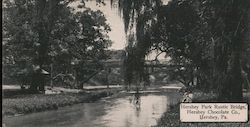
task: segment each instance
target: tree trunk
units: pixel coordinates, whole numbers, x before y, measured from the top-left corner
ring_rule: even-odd
[[[53,88],[53,64],[51,62],[50,67],[50,87]]]
[[[220,54],[215,54],[218,55],[222,55],[217,60],[216,62],[218,66],[216,67],[222,67],[222,69],[218,68],[219,70],[220,75],[222,75],[221,84],[222,86],[220,90],[220,99],[227,101],[231,101],[236,102],[242,101],[243,97],[242,88],[242,84],[243,82],[241,72],[241,54],[243,50],[243,41],[246,30],[248,26],[247,18],[248,12],[247,12],[249,7],[241,1],[232,1],[231,3],[225,0],[228,4],[226,8],[222,8],[222,11],[218,12],[218,17],[219,15],[222,20],[224,25],[221,30],[218,35],[221,39],[221,44],[223,45],[219,45],[219,50]]]
[[[229,100],[235,102],[242,101],[243,96],[242,93],[242,86],[243,80],[242,80],[240,64],[240,58],[239,60],[240,56],[239,51],[234,51],[232,54],[232,61],[230,67],[231,65],[231,69],[229,71],[228,86],[230,93],[229,91],[230,96]]]

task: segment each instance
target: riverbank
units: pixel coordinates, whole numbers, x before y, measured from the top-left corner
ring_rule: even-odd
[[[18,96],[11,98],[3,98],[2,103],[2,115],[5,116],[13,116],[17,115],[43,111],[48,110],[59,109],[57,108],[62,107],[80,103],[85,103],[95,101],[101,98],[113,95],[114,94],[119,92],[119,90],[118,89],[112,90],[108,89],[110,90],[100,90],[88,92],[84,92],[84,91],[77,93],[71,93],[51,94],[46,95],[44,94],[35,94],[22,96]]]
[[[175,92],[167,93],[164,92],[160,93],[145,93],[141,94],[139,104],[135,100],[134,94],[124,91],[117,94],[103,98],[97,101],[90,103],[82,103],[64,107],[57,110],[51,110],[42,112],[26,114],[26,115],[14,117],[8,117],[2,118],[7,127],[55,127],[118,127],[150,127],[156,124],[156,119],[160,119],[161,115],[166,111],[166,105],[171,104],[169,103],[176,104],[179,99],[179,94]]]
[[[243,127],[250,127],[250,123],[249,119],[247,123],[181,123],[180,118],[179,109],[180,111],[179,106],[173,105],[174,106],[170,106],[168,111],[164,113],[162,117],[158,120],[157,124],[158,125],[154,127],[201,127],[234,127],[238,126]],[[197,102],[214,102],[216,95],[213,93],[208,93],[194,92],[194,101]],[[246,101],[249,105],[250,99],[250,94],[249,92],[244,94]],[[250,114],[250,110],[248,110],[248,114]]]

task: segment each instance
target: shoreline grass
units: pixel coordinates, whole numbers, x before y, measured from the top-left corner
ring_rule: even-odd
[[[39,94],[29,95],[23,96],[19,96],[12,98],[3,98],[2,103],[2,116],[10,117],[13,116],[21,114],[26,114],[35,112],[39,112],[49,110],[54,110],[59,108],[60,107],[69,106],[75,104],[91,102],[98,100],[104,97],[110,96],[114,94],[119,92],[119,90],[100,90],[96,91],[90,92],[70,93],[54,94],[55,95],[49,94],[51,95]]]
[[[249,119],[248,122],[244,123],[205,123],[207,122],[201,123],[182,123],[180,120],[179,104],[175,105],[173,105],[169,107],[169,110],[165,112],[161,118],[157,121],[157,125],[153,127],[250,127],[250,123]],[[194,97],[194,102],[216,102],[214,101],[213,101],[216,96],[212,93],[208,93],[194,92],[195,98]],[[249,96],[245,96],[245,99],[248,104],[249,104],[250,100],[250,97]],[[248,110],[248,114],[250,114],[250,110]]]

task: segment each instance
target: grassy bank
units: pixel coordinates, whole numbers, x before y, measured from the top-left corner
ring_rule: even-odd
[[[2,104],[3,108],[2,113],[3,116],[11,116],[19,114],[25,114],[34,112],[38,112],[48,110],[57,109],[60,107],[66,106],[79,103],[90,102],[95,101],[103,97],[106,97],[118,92],[118,90],[114,90],[110,91],[106,90],[98,90],[100,91],[86,92],[74,93],[54,94],[47,95],[41,94],[18,96],[14,98],[4,98]]]
[[[179,105],[173,105],[175,106],[171,106],[168,111],[163,114],[162,118],[158,120],[157,126],[154,127],[250,127],[250,121],[249,121],[246,123],[181,123],[180,118],[179,109]],[[195,102],[214,102],[216,95],[212,93],[207,93],[195,92],[194,95],[195,98],[194,99]],[[245,96],[246,101],[249,102],[250,102],[249,98],[250,100],[249,93],[248,96]],[[248,114],[250,114],[250,110],[249,109]]]

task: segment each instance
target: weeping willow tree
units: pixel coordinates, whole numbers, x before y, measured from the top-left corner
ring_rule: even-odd
[[[134,84],[139,85],[140,82],[144,81],[148,81],[148,76],[146,71],[144,67],[145,59],[145,57],[148,53],[150,49],[152,44],[150,40],[151,36],[151,25],[155,23],[157,19],[156,18],[157,10],[154,9],[157,9],[163,3],[159,0],[152,1],[152,0],[120,0],[118,1],[119,11],[123,19],[125,27],[125,31],[127,35],[127,44],[125,49],[127,53],[126,57],[124,61],[124,73],[125,83],[130,86],[131,83],[136,83]],[[114,1],[112,0],[111,5]]]
[[[220,100],[238,101],[242,99],[242,75],[241,77],[242,66],[241,61],[243,61],[242,54],[244,51],[244,38],[245,38],[249,22],[247,17],[249,13],[250,2],[246,0],[231,0],[233,1],[223,0],[219,1],[213,0],[174,0],[170,1],[152,0],[119,0],[119,9],[123,18],[128,39],[126,50],[127,50],[127,58],[125,61],[125,76],[127,83],[131,83],[133,77],[143,77],[145,56],[153,49],[159,50],[165,52],[173,58],[174,58],[175,62],[181,61],[182,65],[188,65],[191,69],[196,70],[196,77],[198,77],[198,82],[202,85],[201,87],[209,86],[209,88],[215,88],[219,95]],[[167,5],[163,4],[167,2],[169,3]],[[139,80],[144,78],[138,78]]]

